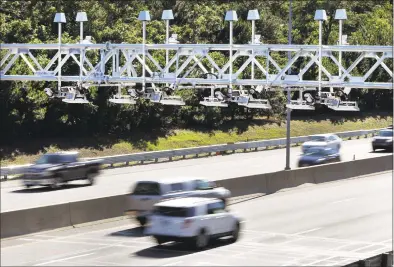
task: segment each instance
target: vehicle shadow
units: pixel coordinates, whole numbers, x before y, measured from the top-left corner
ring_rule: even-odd
[[[66,184],[59,188],[55,189],[45,186],[46,187],[37,187],[20,189],[12,191],[10,192],[13,193],[40,193],[65,190],[69,189],[78,188],[89,186],[88,184]]]
[[[199,252],[198,250],[194,250],[188,246],[184,243],[179,243],[173,242],[167,244],[154,246],[149,248],[143,249],[131,254],[132,257],[136,256],[148,258],[158,258],[162,259],[165,258],[169,258],[183,256]],[[222,246],[232,244],[228,239],[213,240],[210,244],[204,251],[210,250]]]
[[[142,227],[134,227],[134,228],[123,230],[115,232],[108,234],[110,236],[116,236],[133,237],[143,237],[147,235],[144,235],[144,228]]]

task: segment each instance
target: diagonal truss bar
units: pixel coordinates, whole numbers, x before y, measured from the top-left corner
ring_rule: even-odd
[[[306,55],[310,57],[310,61],[301,69],[298,75],[300,78],[301,80],[303,76],[306,72],[307,72],[314,63],[319,64],[318,60],[318,56],[310,53],[309,53]],[[321,66],[322,71],[326,74],[329,79],[331,78],[331,75],[329,71],[323,66]],[[345,71],[345,69],[342,70]]]
[[[193,58],[196,63],[197,61],[198,66],[201,68],[204,73],[208,73],[208,71],[202,63],[201,60],[205,58],[203,57],[207,56],[205,55],[200,59],[199,60],[195,54]]]
[[[0,67],[5,63],[12,53],[11,49],[10,48],[4,57],[1,61],[0,63]]]
[[[346,70],[339,62],[334,55],[330,54],[330,57],[333,61],[338,67],[342,72],[346,72]]]
[[[37,60],[32,54],[29,50],[28,54],[32,61],[35,63],[36,67],[38,67],[38,68],[41,72],[43,69],[42,67]]]
[[[192,55],[188,56],[188,57],[179,68],[180,69],[176,70],[176,77],[178,77],[187,66],[190,62],[192,59],[193,61],[193,55]]]
[[[166,67],[164,69],[164,73],[168,73],[170,68],[176,61],[178,57],[178,54],[175,54],[168,63]]]
[[[33,66],[29,61],[25,55],[21,53],[22,54],[20,54],[22,58],[33,72],[34,73],[36,72],[35,68]]]
[[[302,52],[300,51],[302,50],[298,51],[294,57],[289,61],[288,62],[286,65],[279,73],[271,83],[271,84],[277,81],[278,78],[282,77],[282,76],[294,63],[300,56]]]
[[[3,70],[2,69],[3,75],[12,67],[12,66],[16,60],[19,56],[19,53],[16,53],[14,56],[9,62]]]
[[[235,77],[238,77],[249,64],[253,61],[253,57],[251,56],[250,56],[249,57],[242,65],[235,74]]]
[[[126,61],[122,68],[119,70],[121,76],[126,70],[128,70],[130,68],[132,72],[134,77],[138,76],[135,70],[135,69],[132,64],[133,60],[137,57],[134,54],[130,56],[129,52],[124,50],[121,51],[126,59]],[[128,73],[128,76],[131,76],[130,73]]]
[[[275,67],[280,73],[281,69],[281,68],[273,58],[268,54],[267,55],[267,56],[269,60]]]
[[[381,65],[388,73],[391,77],[393,77],[393,73],[387,65],[386,65],[382,60]],[[375,57],[377,59],[379,58],[376,54]],[[387,58],[389,57],[385,57],[385,59]]]
[[[232,57],[231,63],[230,60],[225,64],[221,70],[219,70],[219,76],[224,74],[233,62],[237,59],[240,54],[240,53],[239,49]]]
[[[94,66],[93,65],[87,57],[85,55],[84,59],[84,63],[89,64],[87,65],[91,68],[90,69],[94,70]]]
[[[80,62],[73,53],[72,55],[71,53],[71,56],[76,63],[80,66]],[[83,67],[85,66],[82,66],[82,70],[85,74],[85,75],[89,72]]]
[[[332,76],[330,72],[323,66],[321,66],[321,70],[326,74],[329,79],[331,79]],[[319,56],[313,55],[311,57],[314,63],[318,64],[317,65],[319,64],[318,57]]]
[[[163,72],[163,69],[158,63],[152,56],[148,51],[146,54],[146,55],[157,68],[160,72]]]
[[[377,61],[375,63],[363,77],[363,81],[367,80],[370,75],[376,70],[379,65],[381,65],[381,64],[385,58],[383,55],[380,59],[377,55],[376,58],[377,56]]]
[[[206,57],[211,64],[217,71],[219,73],[221,69],[211,57],[207,52]]]
[[[58,61],[59,53],[60,52],[57,52],[50,61],[49,63],[48,61],[48,63],[44,70],[46,71],[50,71],[49,70],[56,61],[57,59]]]
[[[147,64],[145,67],[147,72],[152,76],[153,74],[153,72]],[[144,63],[140,56],[138,55],[136,55],[137,60],[142,64],[144,64]]]
[[[66,55],[61,61],[60,66],[57,66],[54,71],[54,75],[56,75],[65,63],[70,58],[70,54]]]
[[[363,52],[361,54],[353,63],[340,77],[341,81],[342,80],[346,77],[351,77],[350,73],[361,61],[365,56],[366,54],[367,53]]]
[[[268,75],[267,71],[260,63],[256,58],[253,58],[253,61],[256,65],[263,73],[263,74],[267,76]]]

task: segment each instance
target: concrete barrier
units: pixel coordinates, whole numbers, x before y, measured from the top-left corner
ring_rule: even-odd
[[[1,238],[4,238],[28,234],[36,232],[71,226],[69,203],[54,205],[22,210],[13,211],[1,213],[0,222],[1,220]]]
[[[118,195],[114,196],[87,200],[56,205],[1,213],[1,238],[23,235],[48,230],[70,226],[122,216],[127,208],[127,199],[125,195]],[[218,185],[226,187],[232,192],[232,197],[259,193],[270,194],[283,189],[296,187],[308,183],[313,184],[317,184],[385,171],[393,170],[393,155],[387,155],[381,157],[358,160],[303,168],[287,171],[282,171],[271,173],[226,179],[217,181]]]
[[[267,186],[266,174],[260,174],[256,175],[246,176],[241,179],[239,177],[235,178],[226,179],[217,181],[217,185],[227,188],[231,191],[231,196],[234,197],[245,195],[260,193],[268,193]]]
[[[82,224],[88,222],[102,220],[122,216],[125,210],[126,204],[126,195],[117,195],[115,196],[95,199],[91,199],[83,201],[73,202],[69,203],[70,215],[70,220],[72,225]]]

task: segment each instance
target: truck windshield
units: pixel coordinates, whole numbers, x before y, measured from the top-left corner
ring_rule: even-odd
[[[133,192],[134,195],[160,195],[160,188],[159,183],[141,182],[139,183],[138,183]]]
[[[66,154],[62,155],[54,154],[46,154],[42,156],[36,161],[36,164],[52,164],[67,163],[76,162],[77,160],[77,156],[74,154]]]
[[[386,137],[392,137],[393,135],[393,131],[390,131],[386,130],[384,131],[380,131],[379,136]]]
[[[59,155],[42,155],[36,162],[36,164],[54,164],[62,162]]]

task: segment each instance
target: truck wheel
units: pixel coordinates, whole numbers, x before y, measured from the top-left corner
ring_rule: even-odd
[[[62,183],[62,178],[59,176],[55,176],[53,179],[53,181],[51,185],[49,186],[53,189],[57,189],[61,187]]]
[[[202,250],[208,246],[210,237],[209,236],[203,228],[199,233],[194,239],[194,247],[198,250]]]
[[[140,217],[136,219],[138,220],[138,221],[141,226],[144,227],[145,226],[147,222],[147,218],[145,217]]]
[[[160,245],[161,245],[167,242],[167,240],[165,238],[157,236],[154,236],[154,240],[155,239],[157,244]]]
[[[86,177],[86,181],[87,180],[89,185],[93,185],[95,181],[95,179],[93,173],[87,173]]]
[[[232,236],[231,239],[232,242],[236,242],[238,239],[239,238],[240,226],[239,222],[238,221],[235,225],[231,235]]]

